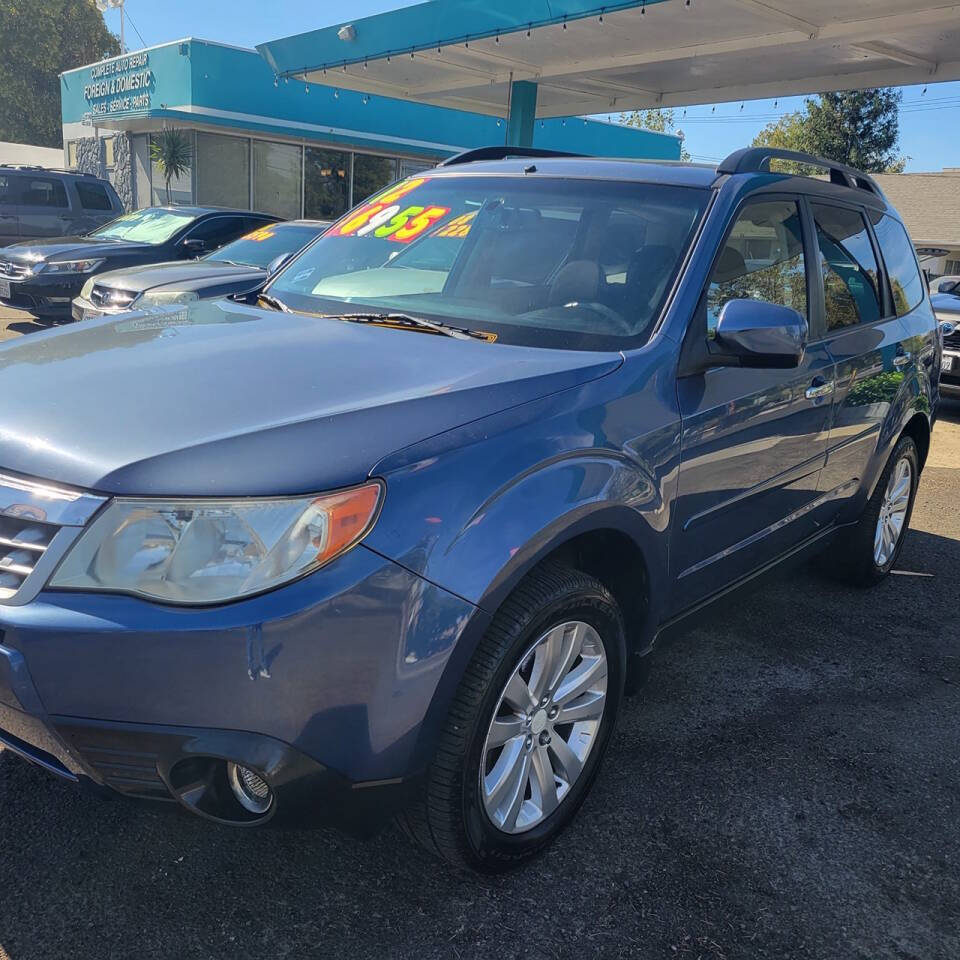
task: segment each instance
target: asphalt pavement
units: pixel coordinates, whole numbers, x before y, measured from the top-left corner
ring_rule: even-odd
[[[119,958],[418,958],[770,958],[955,960],[960,954],[960,543],[960,404],[950,404],[941,414],[898,573],[868,592],[822,579],[814,562],[714,608],[708,620],[658,650],[653,678],[643,696],[630,700],[596,786],[570,830],[540,860],[495,881],[456,875],[412,846],[394,829],[366,842],[329,831],[279,832],[220,829],[170,808],[94,798],[61,783],[8,753],[0,753],[0,960]]]

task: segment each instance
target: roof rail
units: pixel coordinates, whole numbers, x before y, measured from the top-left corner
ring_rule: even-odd
[[[39,165],[18,164],[12,163],[0,163],[0,168],[9,170],[32,171],[37,171],[51,173],[62,173],[77,176],[92,177],[100,179],[97,175],[88,171],[82,171],[75,169],[52,167],[47,167]]]
[[[443,160],[438,166],[449,166],[483,160],[499,160],[511,158],[544,157],[581,157],[583,154],[530,147],[499,145],[471,149],[460,153]]]
[[[874,179],[862,171],[844,164],[803,152],[769,147],[749,147],[735,151],[717,166],[717,174],[733,174],[749,172],[769,172],[771,159],[780,159],[822,168],[828,171],[832,183],[853,188],[863,189],[885,199],[882,190]]]

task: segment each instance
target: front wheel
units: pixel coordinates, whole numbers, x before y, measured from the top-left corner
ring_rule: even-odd
[[[911,516],[919,479],[919,455],[914,439],[905,435],[898,442],[861,517],[840,542],[833,557],[833,572],[842,579],[858,585],[869,586],[878,582],[888,574],[898,559]]]
[[[545,848],[569,822],[589,790],[614,727],[624,685],[625,641],[621,614],[609,591],[594,578],[570,568],[550,565],[531,573],[502,606],[470,663],[453,702],[421,802],[404,816],[401,823],[420,844],[452,863],[485,872],[499,872],[518,864]]]

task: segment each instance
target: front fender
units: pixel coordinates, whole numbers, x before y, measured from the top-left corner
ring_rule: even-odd
[[[657,403],[653,390],[642,401],[613,376],[469,424],[383,460],[374,472],[387,481],[383,512],[365,544],[491,614],[529,569],[566,540],[592,530],[617,530],[629,536],[643,553],[650,575],[650,592],[665,598],[669,515],[678,457],[679,418],[673,409]]]

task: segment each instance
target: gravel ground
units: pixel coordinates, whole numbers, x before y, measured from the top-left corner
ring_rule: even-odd
[[[654,678],[643,696],[630,701],[594,791],[566,836],[536,863],[494,882],[453,875],[391,830],[371,841],[353,841],[332,832],[249,832],[220,829],[165,808],[99,800],[59,783],[8,753],[0,754],[0,960],[48,958],[497,958],[663,957],[954,960],[960,955],[960,650],[957,638],[960,556],[960,405],[953,404],[939,423],[898,574],[868,593],[834,585],[809,568],[792,572],[714,609],[709,620],[658,651]]]

